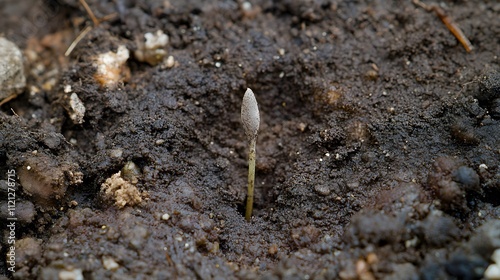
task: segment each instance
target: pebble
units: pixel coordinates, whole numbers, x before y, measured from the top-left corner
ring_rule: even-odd
[[[497,264],[490,264],[484,274],[485,279],[492,280],[500,280],[500,266]]]
[[[165,49],[169,41],[168,35],[164,34],[162,30],[158,30],[154,33],[148,33],[144,34],[145,41],[141,41],[137,42],[137,49],[134,53],[135,57],[138,61],[145,62],[153,66],[154,66],[163,61],[164,57],[167,55],[167,51]]]
[[[329,186],[327,185],[316,185],[315,184],[314,189],[319,195],[326,196],[328,196],[331,192],[331,190]]]
[[[106,270],[110,270],[113,271],[119,268],[119,265],[113,258],[109,257],[103,257],[102,260],[103,266]]]
[[[165,221],[169,220],[170,219],[170,215],[167,213],[166,213],[162,215],[161,219]]]
[[[26,79],[24,73],[23,61],[23,57],[21,52],[19,48],[12,42],[0,36],[0,104],[4,100],[12,95],[16,95],[22,92],[26,84]]]
[[[488,267],[484,274],[485,279],[492,280],[500,280],[500,249],[496,249],[493,253],[491,257],[491,258],[495,263],[488,266]]]
[[[118,148],[114,149],[110,149],[108,152],[108,155],[113,158],[120,158],[122,156],[123,152],[123,150]]]
[[[110,88],[114,88],[127,76],[129,71],[126,66],[126,62],[129,58],[129,50],[123,45],[118,47],[116,52],[111,51],[97,55],[94,60],[94,65],[97,69],[96,73],[94,76],[99,83],[103,86]]]
[[[61,270],[58,275],[59,280],[81,280],[85,279],[83,277],[82,270],[80,269],[74,269],[72,270]]]
[[[175,66],[175,60],[173,56],[168,56],[168,58],[166,60],[165,65],[167,68],[171,68]]]
[[[84,122],[84,118],[86,110],[85,106],[81,100],[76,93],[72,93],[70,96],[69,103],[71,109],[69,113],[69,115],[72,120],[74,124],[81,124]]]
[[[496,249],[492,255],[491,258],[496,264],[500,264],[500,249]]]

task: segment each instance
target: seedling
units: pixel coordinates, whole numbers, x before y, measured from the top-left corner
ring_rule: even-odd
[[[248,178],[248,189],[247,198],[245,218],[249,222],[251,219],[253,208],[255,174],[256,145],[257,134],[259,129],[260,118],[257,101],[252,90],[247,88],[243,98],[241,109],[241,118],[249,144],[249,150],[248,163],[249,167]]]

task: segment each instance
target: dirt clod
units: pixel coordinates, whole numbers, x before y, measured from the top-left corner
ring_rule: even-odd
[[[114,205],[120,208],[127,206],[134,206],[140,204],[143,200],[144,194],[139,191],[136,186],[122,178],[121,172],[117,172],[119,173],[114,174],[104,182],[101,186],[101,191],[105,200],[114,201]]]
[[[64,197],[68,186],[82,183],[83,175],[74,165],[63,162],[59,162],[58,159],[50,155],[42,153],[35,154],[28,154],[23,166],[18,169],[19,179],[20,183],[23,187],[23,191],[32,196],[34,200],[44,204],[51,203]]]
[[[421,7],[422,1],[370,0],[344,1],[318,0],[248,1],[76,0],[40,1],[0,1],[1,33],[24,53],[23,66],[27,85],[0,106],[0,207],[9,203],[7,182],[14,186],[17,208],[16,241],[29,238],[37,241],[41,251],[12,274],[6,262],[0,262],[0,277],[19,279],[377,279],[482,279],[493,253],[498,248],[496,220],[500,217],[500,107],[498,91],[500,63],[499,27],[500,10],[496,1],[443,1],[439,6],[473,43],[474,51],[467,53],[436,15]],[[259,103],[259,123],[252,221],[245,221],[248,143],[241,126],[241,96],[250,87]],[[9,245],[1,239],[0,254],[5,256]],[[9,221],[0,215],[1,225]]]
[[[441,201],[443,209],[449,211],[464,209],[468,209],[467,202],[467,194],[473,192],[481,192],[479,185],[479,176],[476,171],[469,167],[460,165],[459,161],[449,157],[440,157],[433,163],[434,170],[428,175],[428,183],[437,196]]]

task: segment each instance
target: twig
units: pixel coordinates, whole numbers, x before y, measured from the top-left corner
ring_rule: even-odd
[[[87,26],[75,39],[68,48],[66,52],[65,51],[65,56],[69,56],[78,43],[87,35],[87,33],[91,31],[93,27],[91,26]]]
[[[92,29],[92,28],[96,27],[102,22],[110,20],[114,18],[118,15],[117,13],[113,13],[105,16],[99,19],[97,18],[86,2],[86,0],[79,0],[81,4],[82,4],[93,23],[93,26],[88,26],[83,30],[80,33],[70,45],[66,51],[64,56],[69,56],[74,49],[78,44]]]
[[[17,97],[18,94],[11,94],[11,95],[5,98],[4,100],[0,101],[0,106],[1,106],[6,103],[10,101],[16,97]]]
[[[85,0],[79,0],[81,4],[82,4],[92,21],[94,25],[94,26],[98,26],[100,22],[99,21],[92,11],[89,6],[86,2]]]
[[[427,5],[418,0],[413,0],[414,4],[421,7],[429,12],[434,11],[438,17],[439,17],[449,30],[457,39],[463,46],[467,52],[471,52],[473,48],[471,43],[458,26],[445,12],[443,9],[436,5]]]
[[[99,19],[100,24],[102,22],[103,22],[114,19],[115,18],[120,14],[117,13],[111,13],[113,14],[106,15]]]
[[[19,115],[15,112],[13,108],[11,108],[11,110],[16,117],[19,117]]]

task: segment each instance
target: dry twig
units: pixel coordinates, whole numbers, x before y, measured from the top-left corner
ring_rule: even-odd
[[[436,5],[429,5],[425,4],[418,0],[413,0],[413,3],[429,12],[434,11],[438,17],[439,17],[449,30],[459,41],[463,46],[467,52],[471,52],[473,48],[471,43],[458,26],[445,12],[443,9]]]
[[[97,27],[100,23],[105,21],[110,20],[117,16],[117,13],[113,13],[109,15],[107,15],[99,19],[97,18],[87,3],[86,0],[79,0],[79,1],[82,5],[86,11],[92,21],[93,25],[93,26],[88,25],[90,26],[85,27],[70,45],[65,53],[65,56],[69,56],[73,50],[78,44],[93,28]]]

